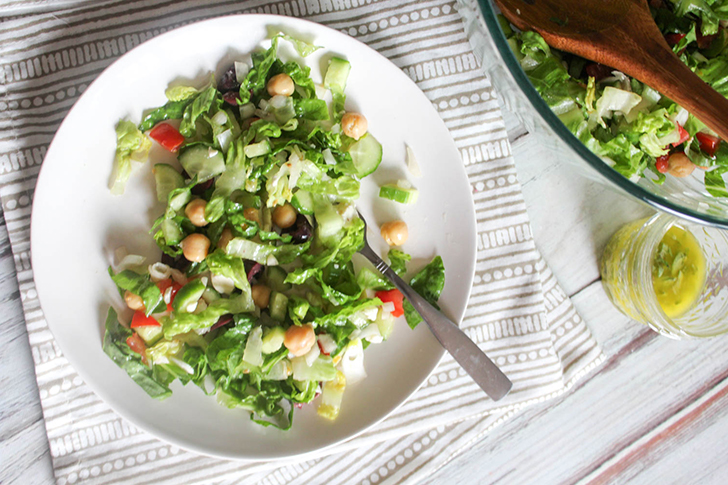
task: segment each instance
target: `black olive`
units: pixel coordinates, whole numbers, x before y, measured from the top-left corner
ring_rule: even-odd
[[[211,178],[203,182],[196,184],[191,190],[192,195],[202,196],[210,188],[214,185],[214,178]]]
[[[298,214],[296,220],[295,224],[285,230],[285,232],[291,235],[294,243],[300,244],[309,240],[313,235],[313,229],[307,218],[302,214]]]
[[[161,262],[166,265],[179,270],[185,272],[189,266],[192,263],[182,256],[173,257],[165,253],[162,254]]]
[[[234,64],[223,74],[218,84],[218,90],[223,94],[227,92],[232,91],[239,90],[240,85],[237,81],[236,70]]]
[[[244,260],[244,265],[247,275],[248,282],[252,282],[255,277],[259,274],[262,273],[265,268],[262,264],[248,260]]]

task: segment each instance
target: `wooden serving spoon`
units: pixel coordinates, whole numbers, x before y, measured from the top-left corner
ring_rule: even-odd
[[[650,86],[688,110],[722,138],[728,141],[728,99],[713,89],[689,69],[672,51],[652,18],[646,0],[495,0],[501,11],[511,23],[522,30],[533,30],[539,33],[550,46],[614,68]]]

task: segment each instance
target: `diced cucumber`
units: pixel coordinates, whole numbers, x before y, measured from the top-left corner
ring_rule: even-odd
[[[177,194],[173,195],[169,202],[169,206],[172,210],[177,211],[181,209],[186,206],[186,204],[190,201],[191,197],[191,192],[187,190],[183,190]]]
[[[164,237],[165,241],[167,245],[175,245],[180,243],[183,235],[180,225],[172,219],[167,218],[162,222],[161,227],[162,233]]]
[[[291,289],[291,283],[284,283],[287,276],[287,272],[279,266],[268,266],[266,269],[266,280],[267,284],[273,291],[282,292],[287,291]]]
[[[324,198],[316,198],[315,207],[315,216],[318,226],[319,236],[322,238],[330,237],[340,232],[344,225],[344,221],[342,217],[330,201]]]
[[[314,213],[314,203],[313,198],[310,192],[303,190],[299,190],[292,196],[291,203],[296,210],[301,214],[310,215]]]
[[[277,326],[266,329],[262,339],[262,354],[270,354],[279,350],[284,343],[285,331],[281,326]]]
[[[357,175],[361,178],[374,172],[380,164],[382,160],[382,146],[371,133],[366,135],[350,146],[348,152],[352,156],[352,161],[357,171]]]
[[[221,297],[220,293],[215,290],[215,289],[211,287],[207,287],[204,291],[202,297],[208,304],[212,302],[220,299]]]
[[[338,92],[342,93],[345,89],[348,77],[351,67],[350,63],[346,60],[334,56],[329,62],[329,65],[324,80],[324,87],[331,90],[333,92]]]
[[[182,150],[179,156],[179,162],[188,174],[192,177],[197,176],[197,181],[202,182],[219,175],[225,171],[225,161],[222,152],[204,144],[189,145]]]
[[[160,340],[163,335],[163,328],[161,325],[153,326],[145,326],[135,327],[134,329],[141,338],[143,339],[147,346],[153,345]]]
[[[246,157],[251,158],[257,157],[268,154],[271,148],[269,143],[267,140],[263,140],[260,142],[248,145],[244,148],[244,152]]]
[[[271,209],[267,207],[262,207],[261,214],[260,230],[270,232],[272,229],[272,213]]]
[[[417,189],[413,188],[404,188],[394,184],[386,184],[380,188],[379,197],[395,201],[404,204],[413,204],[417,201],[419,193]]]
[[[287,314],[288,301],[288,297],[281,293],[274,290],[271,294],[268,307],[271,318],[277,321],[282,322],[284,321]]]
[[[200,299],[205,291],[206,286],[201,279],[194,279],[179,289],[172,303],[173,311],[178,312],[185,313],[190,305]]]
[[[258,196],[246,191],[240,190],[236,190],[229,198],[234,202],[242,204],[245,207],[252,207],[258,209],[261,207],[261,198]]]
[[[395,318],[389,312],[385,313],[380,309],[377,317],[374,323],[378,326],[379,332],[384,340],[387,340],[392,333],[394,329],[395,322]]]
[[[167,202],[169,193],[178,188],[184,187],[184,179],[180,173],[175,168],[168,164],[158,163],[153,168],[153,172],[155,177],[157,197],[159,202]]]

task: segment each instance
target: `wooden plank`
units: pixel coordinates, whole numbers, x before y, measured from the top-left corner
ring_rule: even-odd
[[[576,387],[572,393],[558,400],[529,409],[493,432],[432,478],[428,483],[439,483],[445,479],[459,484],[480,476],[480,483],[574,483],[582,479],[588,480],[624,460],[655,436],[660,436],[676,422],[681,423],[680,432],[673,432],[674,453],[663,456],[661,447],[651,448],[650,460],[626,461],[617,483],[660,483],[693,482],[692,477],[705,475],[705,467],[724,470],[720,456],[687,458],[676,461],[678,454],[693,457],[694,452],[690,444],[692,437],[705,433],[704,444],[717,433],[728,431],[728,408],[721,390],[728,375],[728,336],[710,340],[676,341],[661,337],[617,314],[597,282],[573,298],[578,309],[596,332],[610,359],[596,375]],[[719,398],[708,400],[711,406],[701,406],[700,397],[709,395],[717,385]],[[666,481],[651,481],[646,477],[665,475],[671,478]],[[715,452],[724,449],[722,443]]]

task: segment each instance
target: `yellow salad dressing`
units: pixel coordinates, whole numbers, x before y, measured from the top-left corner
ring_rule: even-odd
[[[688,311],[696,302],[702,291],[705,281],[706,266],[704,255],[696,238],[688,231],[674,224],[666,233],[658,245],[653,262],[652,273],[653,285],[658,303],[669,318],[673,318],[681,315]]]

